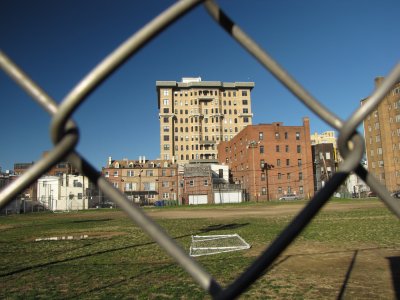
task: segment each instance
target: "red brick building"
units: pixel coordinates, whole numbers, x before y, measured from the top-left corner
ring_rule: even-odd
[[[276,199],[288,194],[295,194],[302,198],[308,199],[313,196],[314,191],[313,184],[314,179],[310,135],[310,126],[308,118],[303,118],[303,126],[284,126],[280,121],[269,124],[249,125],[228,142],[222,142],[218,147],[218,154],[219,162],[229,165],[233,182],[241,184],[247,196],[247,200],[254,201],[266,201]]]
[[[175,201],[180,204],[182,200],[182,190],[180,182],[182,176],[178,165],[170,160],[146,160],[145,157],[140,157],[139,160],[130,160],[126,159],[118,160],[112,160],[110,157],[106,167],[102,167],[102,173],[106,178],[110,182],[130,199],[134,202],[147,205],[152,204],[156,201],[161,200]]]

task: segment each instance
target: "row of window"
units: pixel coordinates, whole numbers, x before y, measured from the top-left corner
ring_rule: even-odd
[[[277,175],[276,175],[278,180],[282,180],[284,176],[288,180],[292,179],[292,175],[291,173],[277,173]],[[261,181],[266,181],[266,174],[267,173],[263,172],[261,174]],[[303,174],[304,173],[300,172],[298,174],[298,181],[303,180]],[[268,175],[269,179],[271,175]],[[286,174],[286,176],[284,175]]]
[[[223,113],[225,115],[233,115],[231,114],[237,115],[239,110],[235,109],[223,109],[219,110],[218,108],[213,108],[211,109],[206,109],[200,110],[196,109],[188,110],[182,110],[175,109],[174,111],[175,115],[189,115],[187,114],[193,115],[202,114],[206,116],[210,113],[211,115],[215,114],[219,114],[219,112]],[[242,108],[242,114],[249,114],[249,109],[247,108]],[[165,113],[169,113],[169,108],[164,108],[163,111]]]
[[[186,142],[190,141],[194,142],[195,141],[211,141],[216,142],[220,141],[220,136],[220,135],[204,136],[200,136],[196,135],[192,136],[189,137],[188,135],[184,136],[180,136],[176,135],[174,136],[174,140],[175,142],[182,141],[180,142],[186,141]],[[223,137],[224,141],[228,141],[233,138],[233,135],[223,135],[222,137],[221,135],[221,140]],[[170,136],[168,135],[164,135],[163,137],[163,141],[165,142],[169,142],[170,140]]]
[[[148,177],[155,176],[154,174],[155,174],[154,170],[127,170],[126,173],[126,177],[142,176],[144,175]],[[119,177],[120,174],[122,177],[122,170],[121,173],[118,171],[113,171],[112,175],[114,176],[112,177]],[[161,172],[161,176],[168,176],[168,173],[166,169],[162,169]],[[170,176],[175,176],[175,174],[176,174],[174,169],[171,169],[169,173],[170,173]],[[110,177],[110,173],[109,171],[105,171],[105,177]]]
[[[208,133],[210,129],[210,132],[220,132],[220,126],[203,127],[205,128],[203,130],[201,126],[191,126],[190,128],[190,132],[198,132],[202,133],[203,131],[207,133]],[[179,130],[182,134],[184,132],[188,133],[189,131],[189,127],[175,127],[175,133],[179,133]],[[224,130],[221,129],[221,132],[225,132],[226,133],[231,132],[236,132],[236,134],[239,130],[238,127],[233,127],[235,128],[229,127],[231,128],[224,128]],[[169,126],[163,126],[163,132],[166,133],[170,132],[170,130]]]
[[[259,141],[264,140],[264,134],[263,132],[259,132]],[[295,134],[295,138],[296,140],[300,140],[300,132],[296,132]],[[288,132],[284,132],[284,138],[286,141],[289,137],[289,133]],[[275,132],[275,139],[280,139],[280,134],[279,132]]]
[[[263,195],[267,195],[267,187],[262,187],[261,190],[261,194]],[[286,191],[286,194],[292,194],[292,187],[290,186],[288,186]],[[279,195],[283,195],[283,189],[280,185],[277,190]],[[302,195],[304,194],[304,190],[303,186],[299,186],[299,194]]]
[[[216,90],[199,90],[197,91],[190,91],[192,92],[184,91],[176,91],[174,92],[174,96],[184,96],[186,97],[190,95],[191,96],[197,96],[197,93],[199,96],[206,95],[204,96],[212,95],[218,96],[218,91]],[[236,97],[237,93],[236,91],[223,91],[221,93],[223,97]],[[169,92],[168,88],[163,90],[163,95],[165,96],[169,96]],[[240,92],[242,96],[247,96],[247,94],[248,94],[246,90]]]

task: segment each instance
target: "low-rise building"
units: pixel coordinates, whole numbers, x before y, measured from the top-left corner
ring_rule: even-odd
[[[67,211],[88,209],[89,205],[91,192],[90,191],[92,186],[87,177],[81,175],[63,174],[60,176],[44,176],[38,179],[37,188],[38,201],[46,208],[52,211]]]
[[[106,167],[102,167],[102,173],[113,186],[122,192],[134,203],[142,205],[148,205],[160,200],[176,201],[177,203],[181,203],[182,193],[180,186],[180,175],[182,172],[181,168],[177,164],[170,160],[148,160],[143,156],[136,160],[130,160],[126,159],[118,160],[113,160],[110,156]]]

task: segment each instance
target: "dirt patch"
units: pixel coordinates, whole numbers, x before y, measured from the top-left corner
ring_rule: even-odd
[[[275,263],[266,275],[262,277],[257,285],[268,285],[276,288],[268,289],[268,295],[272,298],[285,296],[292,297],[297,293],[306,299],[325,299],[334,297],[338,299],[396,299],[396,288],[393,284],[395,270],[390,268],[390,260],[394,258],[400,259],[400,249],[386,248],[328,249],[326,245],[311,245],[306,246],[302,245],[300,250],[295,246],[288,249]]]
[[[252,206],[228,208],[210,208],[186,210],[174,210],[164,209],[150,210],[146,212],[149,216],[156,218],[185,219],[188,218],[229,218],[227,219],[246,217],[261,217],[280,216],[278,215],[288,216],[297,214],[306,204],[305,202],[301,202],[301,203],[271,206]],[[360,202],[358,203],[328,203],[323,209],[323,211],[345,211],[359,209],[365,209],[385,206],[379,202]]]

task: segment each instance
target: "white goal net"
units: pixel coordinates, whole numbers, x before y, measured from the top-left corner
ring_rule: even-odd
[[[228,252],[249,249],[250,245],[241,237],[237,234],[227,234],[225,235],[212,235],[202,236],[196,235],[192,236],[192,242],[190,248],[190,256],[194,257],[197,256],[210,255],[224,252]]]

